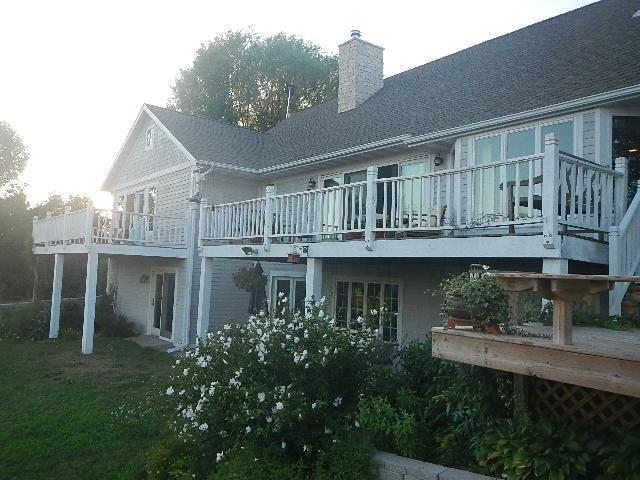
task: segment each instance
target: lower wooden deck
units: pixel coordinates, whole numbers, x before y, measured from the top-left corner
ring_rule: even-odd
[[[551,327],[536,325],[527,325],[522,328],[531,333],[549,335],[545,338],[504,335],[493,335],[462,329],[445,329],[438,327],[432,328],[433,356],[439,358],[582,386],[640,398],[640,330],[622,331],[588,327],[573,327],[573,345],[555,345],[550,340]]]

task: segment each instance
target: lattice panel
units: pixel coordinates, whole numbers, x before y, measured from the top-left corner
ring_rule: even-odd
[[[640,399],[563,383],[540,379],[536,379],[532,391],[534,408],[539,415],[553,415],[587,423],[598,427],[621,432],[640,431]]]

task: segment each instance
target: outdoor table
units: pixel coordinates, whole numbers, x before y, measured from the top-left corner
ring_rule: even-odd
[[[583,275],[573,274],[551,274],[539,273],[491,271],[490,273],[507,292],[520,292],[532,290],[538,293],[542,297],[553,302],[553,316],[552,343],[560,345],[572,345],[572,302],[585,296],[610,290],[616,282],[640,282],[640,276]]]

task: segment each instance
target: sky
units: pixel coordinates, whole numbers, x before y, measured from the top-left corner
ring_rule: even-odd
[[[363,39],[384,47],[384,73],[386,77],[542,20],[588,4],[593,0],[500,0],[344,1],[293,2],[244,0],[240,2],[139,0],[67,1],[2,0],[0,38],[0,120],[9,122],[24,140],[30,150],[30,160],[23,176],[31,204],[43,201],[50,193],[91,195],[100,206],[109,206],[108,197],[97,192],[143,103],[165,106],[170,96],[171,86],[180,70],[190,67],[198,47],[226,30],[253,28],[258,34],[266,36],[283,31],[316,43],[327,53],[337,53],[338,44],[348,39],[351,28],[361,29]]]

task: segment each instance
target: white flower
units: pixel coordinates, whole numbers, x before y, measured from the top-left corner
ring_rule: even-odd
[[[268,423],[270,423],[274,420],[270,417],[266,417],[267,424]]]
[[[376,309],[372,309],[371,312],[372,315],[377,315],[378,313]]]
[[[332,432],[330,428],[329,430],[329,428],[325,426],[324,433],[327,434],[331,434]]]
[[[286,447],[286,442],[282,441],[281,445],[282,449],[285,449]]]
[[[177,364],[175,365],[178,365],[180,364],[180,359],[179,359],[178,360],[177,359],[175,363]]]
[[[200,431],[206,431],[208,428],[208,424],[206,423],[201,424],[199,427],[198,427]]]
[[[217,463],[221,461],[224,456],[224,452],[221,452],[216,454],[216,461]]]
[[[189,369],[187,368],[186,367],[183,371],[183,375],[186,376],[188,375]]]
[[[315,402],[313,403],[312,404],[312,408],[314,411],[317,406],[317,403]]]
[[[275,406],[275,408],[278,412],[278,410],[282,410],[283,408],[283,403],[281,402],[277,402]]]
[[[360,425],[358,421],[356,420],[354,423],[355,427],[358,428],[360,427]]]
[[[283,298],[284,297],[284,293],[283,292],[279,292],[278,295],[279,298]]]
[[[264,393],[263,392],[259,392],[257,396],[260,403],[262,403],[265,399],[266,397]]]
[[[172,386],[171,386],[167,388],[166,393],[168,395],[172,395],[174,392],[174,390]]]
[[[338,407],[342,402],[342,397],[339,396],[334,400],[333,405],[334,407]]]
[[[308,450],[308,449],[307,445],[303,445],[303,452],[307,452]]]
[[[245,431],[247,434],[251,432],[251,427],[249,426],[248,425],[245,429]]]

